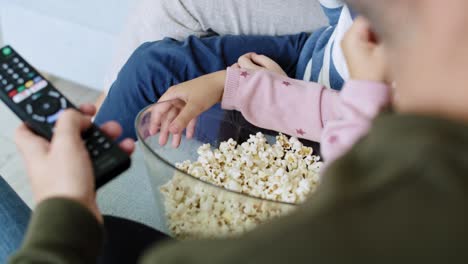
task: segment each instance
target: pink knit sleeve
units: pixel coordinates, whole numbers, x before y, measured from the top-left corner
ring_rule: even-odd
[[[277,131],[293,136],[318,142],[321,138],[322,133],[325,125],[330,120],[335,120],[339,118],[339,110],[338,106],[340,99],[339,94],[316,83],[302,81],[293,79],[268,71],[252,71],[235,68],[228,68],[224,95],[222,102],[223,109],[240,111],[249,122],[259,127]]]
[[[332,162],[348,151],[351,147],[369,131],[372,120],[378,115],[382,108],[390,102],[390,88],[382,83],[366,81],[349,81],[339,94],[316,83],[306,82],[292,79],[267,71],[250,71],[241,69],[229,68],[227,72],[226,86],[222,102],[223,109],[240,111],[249,122],[260,127],[277,131],[290,135],[314,141],[321,142],[322,154],[326,162]]]
[[[351,149],[354,144],[367,134],[370,129],[372,120],[379,114],[383,107],[389,104],[391,97],[391,91],[389,87],[382,83],[366,81],[349,81],[345,86],[340,94],[340,101],[338,105],[338,112],[340,112],[341,118],[330,121],[323,131],[321,143],[322,156],[327,163],[333,162]]]

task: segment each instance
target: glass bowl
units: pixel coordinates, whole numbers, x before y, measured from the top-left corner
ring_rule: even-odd
[[[238,112],[224,111],[216,107],[201,115],[197,120],[194,136],[189,139],[183,134],[179,148],[174,148],[171,143],[172,135],[169,139],[169,143],[163,146],[159,142],[160,132],[150,137],[149,128],[153,106],[160,108],[166,113],[171,110],[180,111],[182,102],[177,100],[159,103],[148,107],[140,112],[135,122],[138,141],[142,150],[155,199],[157,220],[164,227],[163,232],[180,239],[217,238],[237,236],[253,229],[261,224],[294,211],[296,204],[275,201],[256,197],[226,189],[188,174],[177,168],[176,164],[188,160],[196,162],[199,156],[197,150],[204,144],[210,144],[212,149],[217,149],[222,141],[226,141],[231,138],[240,144],[248,140],[250,135],[254,135],[258,132],[262,132],[270,144],[276,143],[276,132],[263,130],[250,125]]]

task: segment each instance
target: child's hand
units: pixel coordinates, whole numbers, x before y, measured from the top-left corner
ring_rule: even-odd
[[[226,75],[226,71],[221,71],[215,73],[203,76],[196,79],[173,86],[162,96],[158,102],[170,101],[170,102],[154,105],[151,111],[151,122],[149,128],[150,135],[154,135],[160,132],[159,144],[165,145],[169,137],[169,133],[173,133],[173,138],[172,147],[179,147],[183,130],[187,127],[187,138],[193,138],[196,122],[196,118],[202,113],[221,101],[223,95]]]
[[[374,35],[367,20],[361,17],[358,17],[351,28],[346,34],[341,44],[349,69],[351,79],[375,81],[380,82],[386,82],[387,69],[384,50],[384,49],[381,43],[376,40]]]
[[[239,66],[240,68],[252,70],[267,70],[275,72],[284,76],[288,76],[287,75],[279,65],[274,61],[268,57],[263,55],[259,55],[255,53],[247,53],[239,58],[238,63],[233,66]]]

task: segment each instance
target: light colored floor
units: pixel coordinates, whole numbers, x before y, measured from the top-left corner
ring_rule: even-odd
[[[6,180],[29,206],[33,206],[32,198],[24,167],[21,158],[18,153],[13,141],[13,133],[20,123],[19,119],[2,103],[0,103],[0,118],[1,122],[0,137],[0,173]],[[59,90],[74,103],[78,105],[84,103],[93,103],[99,95],[99,92],[95,91],[74,83],[51,76],[46,76],[54,85]]]

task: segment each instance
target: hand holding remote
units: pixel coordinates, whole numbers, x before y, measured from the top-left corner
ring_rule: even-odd
[[[68,109],[78,110],[69,100],[14,50],[11,46],[6,46],[0,49],[0,99],[26,124],[28,128],[49,141],[53,139],[54,133],[53,129],[59,117]],[[129,168],[131,162],[129,156],[120,149],[118,145],[94,125],[90,125],[86,131],[82,131],[81,138],[81,143],[85,145],[89,156],[91,157],[96,186],[98,188],[110,181],[124,171]]]
[[[66,110],[60,117],[56,125],[53,137],[50,142],[43,138],[35,134],[25,125],[21,125],[16,132],[15,137],[15,141],[25,161],[36,204],[51,198],[65,198],[74,200],[80,203],[87,208],[102,222],[102,218],[95,201],[95,183],[92,163],[90,158],[81,138],[81,134],[91,126],[91,117],[95,112],[95,108],[90,105],[85,105],[79,108],[84,115],[75,110]],[[112,139],[119,137],[121,133],[121,127],[114,122],[109,122],[100,129]],[[132,153],[134,149],[134,141],[129,139],[120,143],[120,147],[128,154]]]

